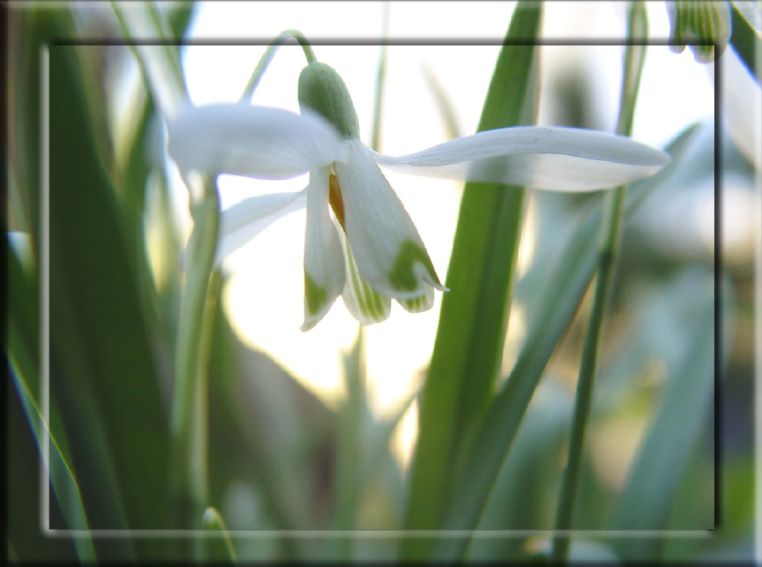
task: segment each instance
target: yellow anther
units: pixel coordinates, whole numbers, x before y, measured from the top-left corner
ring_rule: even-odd
[[[342,228],[346,233],[344,214],[344,206],[340,188],[337,177],[333,174],[330,174],[329,179],[329,203],[334,212],[334,213]]]

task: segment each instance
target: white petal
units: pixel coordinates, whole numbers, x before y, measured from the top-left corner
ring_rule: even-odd
[[[169,152],[182,170],[193,170],[211,174],[228,173],[264,179],[284,179],[302,174],[316,167],[326,165],[341,157],[340,138],[332,126],[314,113],[295,114],[287,110],[238,104],[219,104],[200,107],[185,106],[169,125]]]
[[[252,197],[244,200],[226,209],[221,212],[219,241],[216,256],[216,263],[219,263],[230,254],[242,246],[279,218],[305,206],[305,190],[300,192],[269,194]]]
[[[376,291],[384,295],[400,299],[406,299],[420,296],[424,291],[425,284],[441,287],[425,247],[412,221],[375,162],[372,152],[357,140],[346,140],[346,162],[335,162],[335,168],[344,203],[345,224],[350,245],[361,274]]]
[[[302,328],[303,332],[308,330],[321,320],[343,289],[345,280],[345,272],[343,254],[336,226],[329,213],[329,168],[319,168],[310,172],[310,181],[307,191],[307,218],[304,265],[305,275],[305,318]]]
[[[586,191],[608,188],[627,183],[651,175],[668,163],[669,159],[665,153],[623,137],[597,131],[567,128],[527,127],[514,127],[481,132],[474,135],[458,138],[417,153],[398,157],[376,156],[379,163],[408,173],[474,181],[493,182],[559,191]]]
[[[342,245],[345,257],[346,283],[342,294],[342,298],[349,312],[362,324],[369,324],[382,321],[389,317],[391,309],[391,299],[376,292],[364,279],[358,269],[349,245],[345,236],[341,236]]]

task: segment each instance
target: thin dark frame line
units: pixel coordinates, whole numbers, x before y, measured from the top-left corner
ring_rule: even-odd
[[[444,39],[438,38],[408,39],[333,39],[320,38],[309,41],[312,45],[335,46],[355,45],[366,46],[396,45],[403,46],[481,46],[522,45],[547,46],[589,46],[594,47],[640,45],[649,46],[693,45],[704,46],[713,45],[715,62],[714,91],[714,197],[715,203],[714,226],[714,390],[714,516],[714,527],[708,530],[713,532],[719,529],[721,517],[721,477],[722,471],[721,454],[721,382],[719,378],[722,370],[721,353],[722,336],[721,309],[721,193],[721,179],[722,171],[720,143],[721,139],[721,84],[718,60],[719,49],[715,42],[687,42],[678,44],[667,40],[653,40],[633,41],[598,39],[546,39],[528,42],[507,42],[503,40],[467,39]],[[46,47],[91,46],[168,45],[187,46],[268,46],[273,39],[262,40],[254,39],[217,41],[213,39],[169,41],[161,40],[79,39],[57,39],[49,42]],[[49,376],[42,375],[41,380],[49,380]],[[87,532],[103,531],[96,528]],[[674,530],[664,530],[667,534]],[[448,530],[437,531],[443,534]],[[287,536],[288,530],[282,532]]]

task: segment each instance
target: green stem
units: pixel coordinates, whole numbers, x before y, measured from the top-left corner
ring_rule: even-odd
[[[219,219],[219,204],[217,191],[212,180],[208,179],[204,181],[203,195],[192,207],[194,227],[187,250],[188,270],[182,295],[175,359],[175,379],[171,423],[172,445],[172,495],[174,512],[181,527],[199,527],[208,497],[207,450],[207,423],[208,353],[211,337],[214,302],[209,299],[215,296],[219,278],[216,271],[212,277],[216,250]]]
[[[607,196],[606,213],[602,233],[603,239],[600,247],[595,291],[590,322],[584,342],[569,444],[569,455],[560,491],[555,528],[557,532],[553,540],[552,559],[556,562],[567,560],[570,546],[570,537],[566,532],[570,529],[578,485],[578,479],[582,460],[585,430],[589,419],[602,325],[617,252],[621,235],[620,227],[627,187],[621,186]],[[626,49],[617,133],[625,135],[630,135],[646,46],[629,44]],[[628,37],[632,40],[641,40],[647,38],[647,23],[645,9],[641,2],[633,2],[630,7],[628,19]]]
[[[381,119],[383,106],[383,90],[386,74],[386,66],[388,46],[384,43],[381,47],[376,77],[374,99],[374,108],[371,138],[371,148],[376,151],[380,150]],[[382,37],[385,41],[388,36],[389,16],[390,6],[389,2],[384,2],[382,14]]]
[[[269,64],[274,56],[277,49],[290,39],[295,39],[302,48],[308,64],[317,61],[314,52],[306,37],[300,32],[296,30],[286,30],[277,36],[275,40],[271,43],[259,61],[250,78],[239,101],[243,102],[252,96]]]
[[[191,478],[195,479],[192,493],[202,495],[203,499],[193,503],[191,519],[195,528],[199,520],[198,511],[206,506],[209,500],[208,488],[209,484],[208,463],[209,415],[209,396],[210,362],[215,314],[216,314],[221,283],[221,271],[214,268],[210,275],[206,294],[203,305],[203,311],[199,341],[199,350],[197,354],[194,405],[191,427],[190,462]],[[196,558],[209,559],[210,542],[205,539],[197,539],[195,548]],[[200,521],[204,523],[203,515]]]

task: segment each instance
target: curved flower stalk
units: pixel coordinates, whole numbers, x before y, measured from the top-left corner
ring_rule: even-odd
[[[344,82],[330,66],[314,62],[303,69],[299,82],[300,115],[281,109],[233,104],[222,104],[183,109],[170,124],[170,153],[181,168],[212,174],[229,173],[263,179],[285,179],[309,172],[309,185],[300,193],[254,196],[223,212],[218,261],[285,212],[303,203],[307,210],[305,250],[305,331],[317,324],[341,293],[349,309],[361,322],[379,321],[388,316],[389,297],[395,299],[412,312],[430,308],[435,289],[444,290],[417,229],[381,171],[379,165],[411,173],[563,191],[591,191],[613,187],[652,175],[670,159],[662,152],[620,136],[595,131],[567,128],[519,127],[494,130],[459,138],[411,155],[393,157],[376,154],[360,141],[356,114]]]

